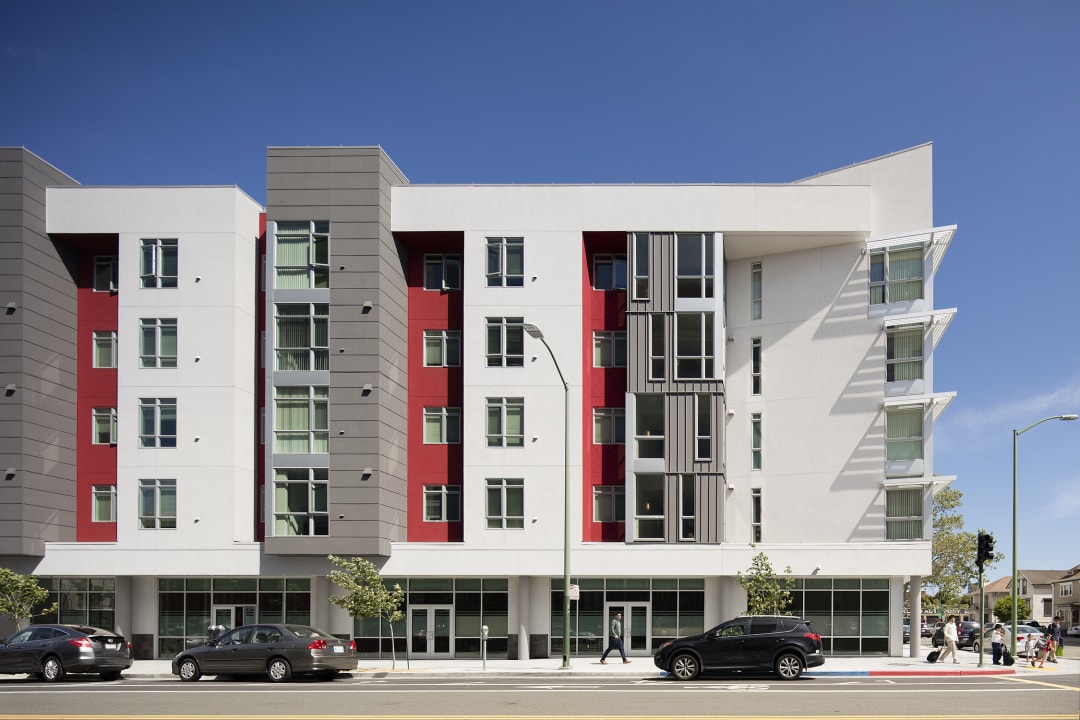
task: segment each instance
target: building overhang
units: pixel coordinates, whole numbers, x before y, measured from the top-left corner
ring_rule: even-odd
[[[936,422],[940,416],[957,395],[954,391],[914,396],[902,396],[885,400],[883,406],[885,410],[920,406],[931,411],[932,421]]]
[[[927,276],[935,274],[946,252],[957,229],[957,225],[949,225],[906,234],[877,238],[869,238],[866,242],[866,251],[886,250],[909,246],[922,246],[928,261],[929,271],[925,273]]]
[[[931,351],[935,348],[951,323],[957,311],[956,307],[947,309],[933,310],[886,317],[883,322],[883,328],[887,330],[916,325],[922,325],[926,330],[931,342]]]

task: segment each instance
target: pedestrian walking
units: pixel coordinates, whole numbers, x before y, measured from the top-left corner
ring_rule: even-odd
[[[623,642],[622,613],[616,611],[610,625],[609,643],[607,648],[601,657],[600,664],[606,664],[606,656],[613,650],[617,649],[621,655],[623,663],[627,664],[631,662],[627,658]]]
[[[959,663],[957,652],[958,633],[957,631],[956,616],[950,615],[947,621],[943,627],[943,635],[944,647],[936,662],[941,663],[951,653],[955,665]]]
[[[1005,633],[1002,624],[999,623],[994,626],[992,633],[992,665],[1000,665],[1006,640],[1005,639]]]
[[[1062,637],[1061,620],[1059,616],[1055,616],[1051,625],[1047,628],[1046,635],[1046,643],[1044,652],[1041,658],[1039,667],[1043,667],[1048,658],[1052,663],[1057,663],[1056,654],[1056,650],[1062,641]]]

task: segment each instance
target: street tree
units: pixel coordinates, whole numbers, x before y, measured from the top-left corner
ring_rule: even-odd
[[[747,613],[751,615],[780,614],[793,602],[790,590],[794,587],[794,579],[789,577],[783,580],[778,578],[768,557],[764,552],[759,552],[753,559],[750,567],[745,574],[739,570],[738,575],[740,584],[747,594]],[[789,566],[784,572],[792,573]]]
[[[1006,622],[1011,622],[1012,618],[1012,599],[1010,595],[997,601],[993,608],[993,614],[999,621]],[[1018,621],[1022,624],[1022,620],[1031,616],[1030,608],[1026,599],[1017,597],[1017,614]]]
[[[55,601],[51,606],[42,607],[49,599],[49,592],[39,584],[37,575],[21,575],[8,568],[0,567],[0,616],[6,616],[18,627],[22,621],[37,615],[53,613],[58,609]]]
[[[389,626],[391,646],[392,669],[396,669],[396,658],[394,632],[394,623],[401,621],[404,615],[400,608],[405,598],[405,591],[396,583],[390,589],[373,563],[362,558],[345,558],[329,555],[329,560],[338,568],[328,573],[328,579],[343,589],[345,594],[338,596],[330,595],[329,600],[333,605],[345,609],[354,619],[367,618],[378,618]]]
[[[927,585],[936,589],[934,596],[937,604],[947,611],[954,610],[960,607],[969,589],[978,586],[979,571],[976,565],[977,547],[977,533],[965,531],[963,515],[960,511],[962,504],[962,491],[947,486],[934,496],[933,505],[932,571],[926,581]],[[995,551],[995,557],[985,565],[986,570],[1005,557]]]

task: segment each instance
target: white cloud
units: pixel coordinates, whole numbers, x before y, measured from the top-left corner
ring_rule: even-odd
[[[1080,378],[1074,378],[1061,387],[1043,394],[1004,403],[984,410],[976,409],[964,410],[949,418],[952,424],[973,434],[983,435],[991,428],[1011,427],[1013,429],[1023,429],[1021,423],[1030,423],[1047,416],[1080,412]]]

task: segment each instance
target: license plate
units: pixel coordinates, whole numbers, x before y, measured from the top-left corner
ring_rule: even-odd
[[[344,653],[344,647],[342,646],[334,646],[332,650],[336,653]]]

